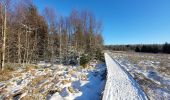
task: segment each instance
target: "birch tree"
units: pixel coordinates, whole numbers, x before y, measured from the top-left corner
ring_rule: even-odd
[[[7,8],[6,9],[7,5],[5,1],[2,1],[1,4],[2,12],[1,17],[2,15],[2,36],[3,40],[2,45],[2,70],[4,70],[5,63],[5,59],[6,47],[6,39],[7,37],[6,36],[7,32],[6,34],[7,30],[7,26],[6,28],[7,22],[7,10],[6,12]]]

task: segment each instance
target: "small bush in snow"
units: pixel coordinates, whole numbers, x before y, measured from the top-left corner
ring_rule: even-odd
[[[69,92],[74,93],[75,92],[73,88],[72,87],[68,87]]]
[[[99,49],[97,49],[95,53],[96,53],[96,58],[95,59],[100,61],[105,62],[104,56],[104,52],[103,54],[102,51]]]
[[[12,71],[16,70],[22,65],[15,63],[5,63],[5,69]]]
[[[85,68],[87,63],[89,62],[88,55],[82,54],[82,56],[80,58],[80,65],[84,67],[82,68]]]
[[[61,84],[62,83],[64,85],[70,83],[70,81],[68,80],[62,80]]]

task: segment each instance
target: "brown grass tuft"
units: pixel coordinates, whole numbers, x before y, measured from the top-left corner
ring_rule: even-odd
[[[0,74],[0,81],[6,81],[12,78],[12,73],[13,71],[6,69],[5,69],[2,71],[1,69]]]
[[[68,80],[62,80],[61,84],[62,83],[64,85],[70,83],[70,81]]]

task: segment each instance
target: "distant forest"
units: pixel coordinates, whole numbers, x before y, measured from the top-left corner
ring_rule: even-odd
[[[163,44],[144,44],[130,45],[106,45],[105,48],[107,50],[124,51],[133,51],[137,52],[152,53],[166,53],[170,54],[170,43],[165,42],[167,43]]]

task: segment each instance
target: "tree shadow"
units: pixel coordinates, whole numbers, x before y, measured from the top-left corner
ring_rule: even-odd
[[[105,84],[105,80],[103,78],[103,74],[105,74],[105,72],[102,68],[102,70],[99,70],[103,67],[105,67],[105,66],[98,64],[96,65],[96,69],[95,71],[91,71],[87,72],[90,73],[86,76],[88,77],[87,79],[88,83],[87,83],[81,87],[80,86],[80,91],[82,94],[82,95],[77,97],[77,98],[74,99],[76,100],[100,100],[102,95],[102,92],[104,88]]]

